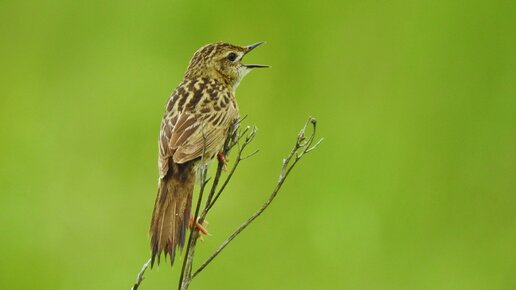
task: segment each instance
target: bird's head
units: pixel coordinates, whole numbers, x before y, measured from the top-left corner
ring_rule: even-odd
[[[265,42],[261,42],[246,46],[239,46],[220,42],[207,45],[199,49],[194,55],[191,60],[185,75],[186,78],[205,77],[223,82],[235,89],[238,85],[243,77],[254,68],[264,68],[268,65],[250,64],[243,64],[242,60],[244,56],[258,46]]]

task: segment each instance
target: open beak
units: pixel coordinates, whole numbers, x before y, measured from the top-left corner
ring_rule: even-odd
[[[244,47],[246,48],[246,52],[245,50],[244,55],[248,53],[254,49],[262,44],[266,43],[264,42],[260,42]],[[254,64],[243,64],[248,68],[266,68],[270,67],[268,65]]]

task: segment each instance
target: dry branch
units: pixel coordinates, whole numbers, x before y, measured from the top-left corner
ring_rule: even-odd
[[[314,143],[316,131],[316,119],[310,117],[305,124],[298,135],[294,146],[286,158],[284,158],[277,183],[269,197],[261,207],[234,231],[200,267],[192,273],[193,261],[195,250],[197,240],[199,236],[199,229],[193,227],[190,233],[185,252],[178,289],[181,290],[186,290],[189,286],[192,280],[212,262],[221,252],[232,241],[259,216],[265,211],[277,195],[289,174],[294,167],[303,156],[316,148],[321,143],[322,139]],[[204,207],[199,217],[202,200],[206,187],[209,182],[207,178],[207,166],[202,162],[200,173],[200,191],[195,210],[195,217],[199,216],[198,223],[202,224],[208,213],[213,207],[219,198],[234,174],[240,162],[256,154],[258,150],[244,156],[243,153],[246,148],[253,140],[257,132],[257,128],[248,126],[243,129],[239,127],[243,118],[236,121],[230,129],[222,150],[225,157],[228,156],[232,149],[237,146],[237,153],[236,160],[220,188],[218,188],[224,166],[223,162],[219,162]],[[143,280],[145,271],[149,263],[150,259],[143,267],[138,276],[132,290],[137,290]],[[311,133],[307,134],[307,130],[310,124],[312,128]]]

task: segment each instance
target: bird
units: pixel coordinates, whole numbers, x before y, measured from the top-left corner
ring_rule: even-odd
[[[176,253],[184,247],[186,234],[191,220],[192,197],[198,168],[203,163],[211,160],[220,153],[230,126],[239,116],[239,111],[235,96],[235,92],[244,76],[254,69],[268,67],[267,65],[253,64],[243,64],[242,60],[245,55],[265,42],[260,42],[246,46],[239,46],[224,42],[218,42],[205,45],[196,51],[190,61],[183,79],[168,99],[160,127],[158,145],[158,166],[159,174],[158,189],[149,231],[151,248],[151,267],[157,261],[159,266],[161,254],[168,255],[172,266]]]

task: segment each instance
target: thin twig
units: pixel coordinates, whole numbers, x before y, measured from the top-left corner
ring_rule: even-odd
[[[149,265],[151,261],[151,259],[149,259],[143,266],[141,270],[137,276],[136,282],[135,283],[131,289],[132,290],[137,290],[144,278],[144,274]]]
[[[319,145],[322,139],[312,146],[316,131],[316,118],[309,118],[307,122],[299,134],[294,147],[289,154],[283,161],[278,182],[276,186],[269,197],[261,207],[249,218],[234,231],[219,247],[192,275],[192,279],[196,277],[208,264],[212,262],[214,258],[218,256],[223,249],[259,216],[264,212],[274,199],[291,171],[297,163],[305,154],[314,149]],[[313,128],[312,132],[307,140],[305,134],[306,130],[309,123],[312,124]]]
[[[290,172],[300,159],[307,153],[313,150],[321,143],[321,139],[312,145],[315,137],[316,129],[316,119],[310,117],[297,137],[295,146],[283,161],[279,176],[278,182],[269,197],[259,209],[233,232],[205,262],[192,274],[193,259],[197,240],[200,235],[198,227],[192,226],[191,228],[189,238],[186,246],[184,259],[181,271],[181,275],[178,288],[180,290],[186,290],[194,277],[196,277],[226,246],[259,216],[261,215],[274,199],[284,183]],[[200,182],[201,185],[195,211],[194,219],[199,217],[198,221],[201,225],[209,211],[217,201],[231,179],[240,162],[256,154],[258,150],[244,156],[242,154],[246,147],[251,143],[257,131],[256,127],[251,128],[247,125],[244,129],[240,129],[241,122],[246,116],[234,122],[229,131],[222,150],[223,156],[227,156],[236,145],[238,149],[236,160],[227,176],[219,189],[217,190],[224,166],[223,162],[219,160],[217,168],[204,208],[199,216],[203,195],[206,186],[210,180],[206,178],[207,172],[207,167],[203,160],[205,153],[201,159]],[[144,278],[144,274],[151,260],[149,259],[143,266],[132,289],[137,290]],[[305,134],[309,124],[312,124],[312,133],[307,137]],[[241,146],[240,141],[245,138]]]

